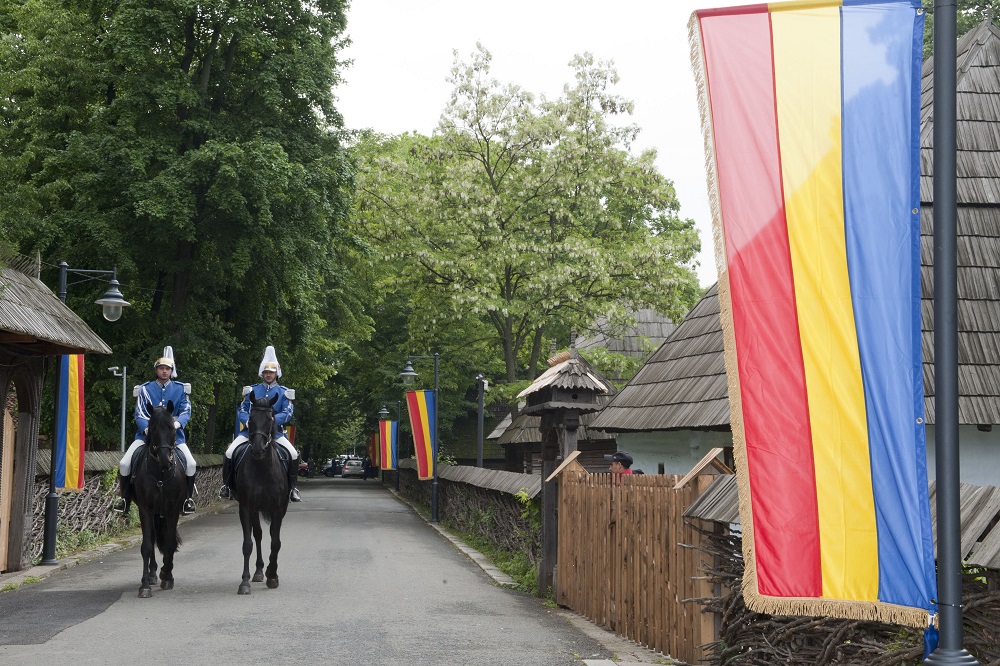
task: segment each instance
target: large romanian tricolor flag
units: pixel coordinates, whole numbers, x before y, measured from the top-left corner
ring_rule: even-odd
[[[398,421],[386,420],[379,421],[379,440],[381,468],[384,470],[396,470],[397,460]]]
[[[926,627],[935,595],[935,574],[927,484],[920,325],[918,142],[923,13],[919,2],[793,2],[696,11],[691,19],[692,55],[698,80],[708,160],[732,423],[739,476],[745,562],[744,593],[749,608],[766,613],[820,615],[879,620]]]
[[[55,434],[56,454],[55,485],[58,490],[81,490],[84,486],[85,424],[84,389],[84,355],[64,355],[59,357],[59,371]]]
[[[428,480],[434,478],[434,466],[436,461],[437,447],[434,412],[436,408],[434,391],[430,390],[406,391],[406,397],[410,421],[413,434],[419,480]]]

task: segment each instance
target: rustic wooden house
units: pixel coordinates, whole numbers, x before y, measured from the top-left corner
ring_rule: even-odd
[[[16,571],[30,565],[32,516],[34,510],[35,480],[42,388],[49,360],[60,354],[96,353],[109,354],[112,349],[39,280],[39,266],[37,262],[16,255],[2,257],[6,266],[0,272],[0,384],[5,387],[6,405],[0,435],[0,571]]]
[[[958,42],[957,105],[958,297],[959,411],[962,482],[979,485],[1000,486],[1000,466],[997,452],[1000,447],[1000,29],[987,21],[962,37]],[[618,434],[618,447],[631,453],[639,466],[665,462],[668,472],[683,473],[713,446],[731,446],[728,402],[717,291],[714,285],[629,383],[596,418],[591,426]],[[921,269],[924,376],[929,475],[934,476],[933,226],[932,150],[933,62],[927,60],[922,71],[921,145]]]

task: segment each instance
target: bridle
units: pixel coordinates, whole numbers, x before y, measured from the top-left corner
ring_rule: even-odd
[[[176,442],[171,432],[171,436],[168,441],[155,445],[150,441],[147,441],[145,445],[147,447],[146,464],[151,465],[156,473],[157,487],[161,488],[166,480],[170,478],[177,461],[176,447]],[[159,456],[154,455],[156,448],[167,451],[169,465],[165,470],[160,464]]]
[[[264,438],[264,443],[262,447],[262,453],[267,450],[274,440],[274,427],[275,419],[273,411],[270,406],[260,407],[254,404],[251,408],[251,413],[262,413],[266,412],[267,416],[266,426],[266,430],[250,430],[248,434],[248,440],[249,438],[252,451],[255,439]]]

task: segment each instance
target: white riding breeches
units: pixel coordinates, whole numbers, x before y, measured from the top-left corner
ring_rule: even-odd
[[[283,446],[290,456],[290,460],[295,460],[298,458],[298,454],[296,450],[289,440],[284,436],[280,436],[275,441]],[[225,452],[225,457],[231,459],[234,451],[241,444],[248,441],[248,437],[239,434],[234,440]]]
[[[131,470],[132,458],[137,449],[146,443],[137,438],[130,446],[122,458],[119,465],[120,474],[123,476],[128,476]],[[195,475],[197,466],[192,454],[186,444],[177,444],[175,447],[183,453],[186,464],[186,476],[190,477]]]

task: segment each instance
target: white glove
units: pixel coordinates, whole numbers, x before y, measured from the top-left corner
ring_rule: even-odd
[[[143,434],[148,434],[148,427],[143,429]]]
[[[180,421],[174,421],[174,426],[175,430],[180,428],[181,426],[182,425],[178,422]]]

